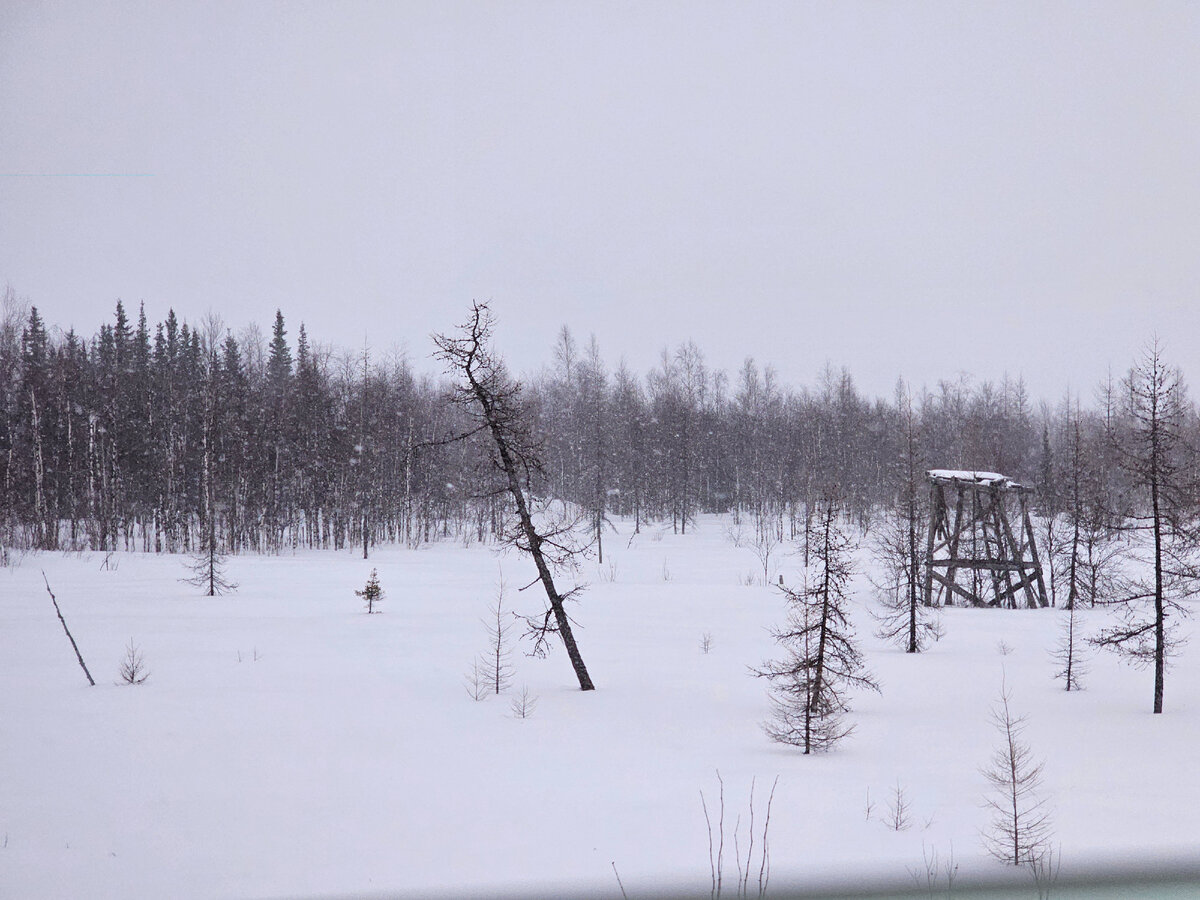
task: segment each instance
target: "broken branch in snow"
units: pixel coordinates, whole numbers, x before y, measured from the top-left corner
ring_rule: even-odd
[[[95,683],[84,661],[77,645],[67,625],[59,607],[55,595],[51,589],[44,571],[42,570],[43,577],[47,591],[50,596],[59,620],[73,648],[78,661],[90,685],[95,687]]]

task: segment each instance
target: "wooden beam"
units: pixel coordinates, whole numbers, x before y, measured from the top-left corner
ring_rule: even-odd
[[[1014,545],[1016,558],[1024,566],[1024,553],[1026,546],[1024,542],[1018,547],[1010,524],[1006,516],[1004,520],[1004,526],[1010,543]],[[1033,593],[1032,584],[1028,579],[1023,579],[1024,588],[1026,596],[1026,605],[1030,608],[1037,608],[1037,603]],[[1033,564],[1040,577],[1040,566],[1037,561],[1036,546],[1030,544],[1033,554]],[[1026,506],[1024,498],[1022,495],[1019,499],[1022,515],[1024,515]],[[1028,538],[1032,539],[1031,533]]]
[[[934,552],[933,548],[937,523],[945,508],[944,495],[939,485],[932,484],[930,494],[930,502],[931,510],[926,555],[926,570],[924,602],[926,606],[933,606],[933,580],[931,576]],[[942,500],[939,504],[939,495]]]
[[[961,596],[967,600],[973,605],[978,606],[982,606],[986,605],[980,598],[963,587],[959,585],[940,573],[931,571],[932,577],[951,591]]]
[[[1032,524],[1029,516],[1027,504],[1023,495],[1020,499],[1021,512],[1027,537],[1029,542],[1033,564],[1036,568],[1036,578],[1038,590],[1038,597],[1041,607],[1045,608],[1049,606],[1040,562],[1037,551]]]
[[[957,493],[955,511],[955,522],[953,536],[950,542],[948,550],[951,558],[958,557],[959,538],[963,527],[963,486],[959,483]],[[956,567],[950,566],[946,576],[950,585],[955,585]]]
[[[975,560],[960,557],[934,560],[930,564],[936,568],[973,568],[981,570],[1008,571],[1021,571],[1032,564],[1017,561],[983,560]]]

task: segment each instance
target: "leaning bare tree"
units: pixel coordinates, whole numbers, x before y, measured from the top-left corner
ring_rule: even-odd
[[[865,669],[848,616],[848,582],[854,571],[852,559],[853,542],[838,524],[839,502],[827,497],[819,503],[819,538],[812,548],[812,561],[804,589],[797,591],[781,586],[790,608],[787,625],[772,634],[785,649],[784,658],[768,662],[753,674],[770,680],[773,717],[763,728],[771,739],[803,748],[805,754],[829,749],[853,730],[842,719],[848,710],[847,693],[852,687],[879,691],[879,686]]]
[[[1160,345],[1156,338],[1123,380],[1123,420],[1109,432],[1122,466],[1143,495],[1142,511],[1130,518],[1130,527],[1141,535],[1146,549],[1143,559],[1137,560],[1139,573],[1126,581],[1118,601],[1124,621],[1101,632],[1094,643],[1117,650],[1138,666],[1154,667],[1153,713],[1162,713],[1166,659],[1179,643],[1172,620],[1187,615],[1182,602],[1200,591],[1200,566],[1197,562],[1200,540],[1196,525],[1196,453],[1184,437],[1190,411],[1180,370],[1165,363]]]
[[[575,640],[565,604],[579,588],[561,594],[554,583],[552,569],[571,563],[582,550],[574,543],[571,525],[540,529],[531,510],[534,479],[542,474],[539,447],[530,432],[529,417],[522,401],[521,386],[509,374],[502,360],[492,354],[491,342],[494,320],[487,303],[474,302],[467,322],[457,328],[457,336],[433,335],[438,357],[458,380],[452,400],[465,410],[475,425],[472,433],[488,432],[492,439],[492,461],[500,473],[516,510],[516,527],[507,539],[532,557],[549,606],[539,621],[530,621],[536,652],[544,652],[549,634],[559,634],[579,682],[581,691],[595,689]]]

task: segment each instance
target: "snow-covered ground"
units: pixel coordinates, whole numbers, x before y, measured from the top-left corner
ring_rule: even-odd
[[[1165,715],[1150,715],[1151,679],[1106,655],[1092,658],[1084,692],[1064,693],[1049,654],[1059,635],[1060,611],[946,610],[944,639],[913,657],[874,638],[869,584],[859,578],[855,610],[860,639],[883,693],[855,698],[855,733],[833,754],[809,757],[765,738],[766,685],[747,671],[776,652],[767,629],[785,617],[779,592],[746,579],[761,568],[751,550],[731,544],[724,520],[704,519],[685,537],[654,527],[630,540],[628,523],[606,540],[606,564],[588,563],[589,587],[575,610],[580,648],[599,690],[579,693],[561,646],[543,660],[515,653],[516,681],[539,700],[531,718],[514,718],[507,696],[474,702],[463,679],[487,641],[483,624],[502,567],[515,610],[539,610],[529,561],[489,546],[380,547],[368,563],[347,552],[230,559],[236,593],[209,599],[183,583],[184,558],[117,553],[102,571],[103,555],[30,555],[0,574],[0,897],[185,897],[502,891],[620,897],[613,862],[631,898],[670,888],[710,892],[708,835],[699,793],[704,792],[716,829],[717,770],[726,785],[726,894],[734,874],[732,832],[738,813],[743,854],[752,778],[760,819],[770,784],[779,776],[769,829],[772,886],[904,881],[931,851],[958,863],[960,883],[1004,870],[982,850],[984,766],[999,737],[987,715],[1005,677],[1035,755],[1045,759],[1045,784],[1066,878],[1102,866],[1195,861],[1200,853],[1200,649],[1186,650],[1168,674]],[[43,568],[98,685],[88,688],[41,583]],[[143,653],[151,678],[137,688],[114,683],[130,639]],[[379,615],[367,615],[355,593],[375,566],[386,594]],[[911,806],[911,827],[896,832],[883,823],[898,784]],[[798,574],[799,560],[784,556],[778,570]]]

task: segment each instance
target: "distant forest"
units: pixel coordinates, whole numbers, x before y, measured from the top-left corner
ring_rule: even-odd
[[[0,328],[0,548],[192,551],[211,533],[227,552],[278,552],[298,547],[344,548],[386,542],[418,543],[442,539],[491,540],[503,526],[506,508],[483,436],[450,439],[469,430],[461,410],[450,403],[446,379],[416,371],[408,359],[328,348],[279,313],[268,334],[253,325],[234,334],[213,318],[190,324],[171,312],[157,324],[117,303],[112,321],[90,337],[49,327],[37,309],[17,299],[9,287]],[[1107,518],[1130,513],[1137,495],[1115,457],[1111,436],[1131,413],[1119,378],[1085,397],[1035,403],[1020,379],[994,383],[962,377],[919,388],[899,383],[892,398],[860,395],[849,371],[827,368],[812,386],[790,386],[750,359],[733,375],[706,367],[702,350],[690,342],[663,352],[658,365],[645,374],[607,366],[595,339],[580,345],[564,325],[544,370],[523,385],[531,431],[541,442],[543,469],[533,483],[542,496],[572,503],[602,532],[609,515],[688,531],[699,513],[745,512],[786,540],[801,533],[818,498],[835,487],[847,514],[863,527],[916,489],[914,472],[926,467],[995,470],[1036,488],[1035,507],[1052,516],[1073,483],[1075,503]],[[1197,447],[1197,411],[1188,399],[1183,425]]]

